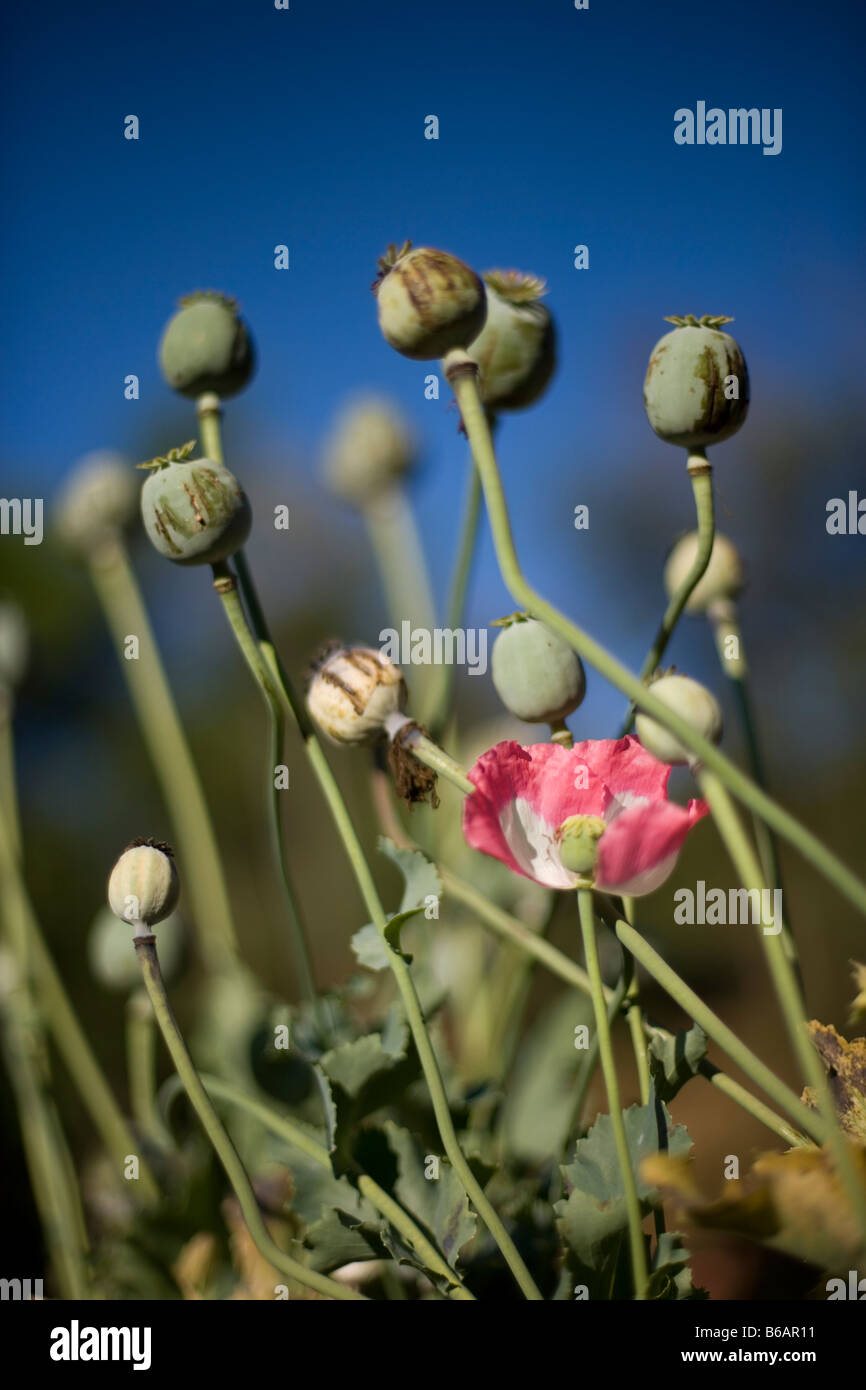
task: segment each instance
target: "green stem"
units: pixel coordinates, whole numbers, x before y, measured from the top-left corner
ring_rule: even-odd
[[[677,623],[693,591],[706,571],[712,554],[715,530],[712,482],[712,468],[703,449],[697,449],[689,453],[687,466],[692,485],[698,526],[698,548],[692,565],[677,591],[671,597],[640,673],[640,680],[646,682],[658,668]],[[628,733],[634,723],[635,707],[631,704],[619,737]]]
[[[716,773],[742,802],[791,842],[847,898],[866,914],[866,885],[806,828],[774,801],[706,739],[696,734],[688,722],[658,699],[641,681],[617,661],[607,650],[540,596],[523,577],[514,545],[507,508],[488,426],[478,393],[475,364],[463,354],[453,353],[446,361],[446,372],[453,386],[482,482],[500,570],[505,584],[516,602],[563,637],[581,656],[636,705],[676,735],[705,766]]]
[[[461,521],[457,554],[446,608],[446,628],[452,631],[461,627],[479,532],[482,494],[478,472],[471,460]],[[442,665],[436,701],[428,721],[433,738],[437,740],[443,735],[451,709],[456,668],[451,662]]]
[[[287,711],[296,717],[303,738],[306,755],[334,820],[368,912],[384,940],[388,920],[343,797],[305,710],[299,703],[276,655],[248,569],[238,570],[258,644],[242,620],[243,632],[230,614],[233,630],[257,679],[272,686],[275,681]],[[412,977],[403,959],[386,941],[389,959],[424,1074],[444,1149],[466,1192],[492,1236],[526,1297],[541,1299],[541,1295],[505,1227],[479,1185],[459,1145],[439,1067],[428,1034]]]
[[[175,832],[188,879],[194,917],[200,927],[200,948],[205,966],[212,972],[231,969],[237,958],[238,944],[220,855],[202,786],[163,666],[150,622],[123,544],[119,538],[105,542],[89,558],[90,575],[112,636],[129,693]],[[121,655],[128,635],[138,637],[139,653],[138,660],[124,660]]]
[[[26,955],[40,998],[42,1015],[51,1030],[68,1074],[74,1083],[95,1127],[113,1160],[119,1178],[124,1176],[127,1158],[138,1154],[137,1145],[82,1030],[42,935],[14,854],[5,815],[0,815],[0,904],[12,940],[25,942]],[[157,1199],[158,1190],[143,1158],[139,1158],[139,1182],[147,1200]]]
[[[400,1205],[368,1175],[358,1170],[356,1179],[359,1190],[402,1236],[408,1245],[414,1249],[426,1267],[448,1281],[451,1287],[448,1295],[456,1300],[475,1301],[456,1272]],[[237,1088],[214,1077],[200,1074],[200,1080],[209,1094],[236,1106],[258,1120],[270,1131],[304,1153],[320,1167],[332,1173],[331,1159],[327,1148],[295,1122]],[[164,1104],[167,1109],[173,1093],[180,1085],[179,1078],[174,1078],[174,1086],[163,1087]]]
[[[742,1085],[717,1068],[714,1064],[705,1059],[700,1064],[698,1069],[701,1075],[718,1089],[792,1147],[809,1146],[810,1141],[802,1134],[775,1114],[771,1109],[745,1089]]]
[[[134,937],[135,948],[155,1017],[175,1068],[205,1133],[224,1169],[238,1201],[252,1240],[264,1258],[278,1270],[301,1284],[329,1297],[343,1301],[359,1301],[363,1296],[308,1268],[280,1249],[269,1234],[243,1163],[221,1123],[194,1066],[168,999],[158,960],[154,935]]]
[[[812,1089],[826,1128],[825,1139],[856,1216],[866,1249],[866,1192],[854,1163],[847,1139],[838,1124],[835,1106],[825,1068],[808,1035],[805,1004],[796,975],[779,935],[766,930],[759,920],[758,931],[767,964],[794,1051],[807,1082]],[[756,854],[748,838],[732,801],[720,780],[705,769],[697,769],[696,776],[703,795],[707,801],[734,866],[745,887],[751,892],[757,892],[759,904],[766,888]]]
[[[667,964],[639,933],[614,912],[610,919],[620,941],[679,1005],[776,1104],[792,1118],[802,1131],[820,1143],[826,1135],[827,1127],[822,1118],[802,1103],[798,1098],[733,1032]],[[607,914],[606,904],[600,900],[599,905],[603,914]]]
[[[12,689],[0,683],[0,806],[5,810],[11,845],[16,858],[20,858],[21,848],[21,835],[15,769],[15,756],[12,718],[14,705]]]
[[[213,565],[214,586],[241,652],[261,691],[269,712],[269,765],[268,824],[273,856],[278,867],[293,944],[296,963],[300,973],[302,988],[311,1005],[320,1029],[325,1029],[325,1017],[317,994],[309,947],[286,858],[282,821],[282,798],[275,782],[276,767],[283,755],[285,717],[279,688],[250,631],[238,596],[236,579],[225,561]]]
[[[142,989],[135,989],[129,997],[126,1007],[126,1051],[130,1101],[133,1117],[140,1133],[154,1142],[165,1145],[169,1138],[161,1121],[156,1104],[156,1031],[153,1010],[146,994]]]
[[[581,1064],[572,1101],[572,1116],[566,1133],[570,1136],[575,1125],[579,1123],[585,1100],[597,1066],[600,1050],[600,1034],[597,1027]],[[612,1029],[614,1023],[621,1012],[623,1003],[630,983],[628,970],[624,968],[615,988],[611,991],[605,987],[604,996],[607,1009],[608,1028]]]
[[[646,1299],[648,1276],[646,1248],[642,1227],[642,1217],[626,1134],[605,999],[605,991],[598,957],[592,892],[582,888],[578,893],[578,904],[587,970],[590,980],[592,1000],[599,1042],[599,1049],[628,1220],[629,1241],[635,1300]]]

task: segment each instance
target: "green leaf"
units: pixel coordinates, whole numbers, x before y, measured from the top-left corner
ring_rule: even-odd
[[[581,1282],[588,1284],[590,1297],[610,1297],[616,1276],[619,1251],[627,1228],[626,1204],[614,1139],[611,1117],[605,1113],[576,1145],[574,1161],[561,1169],[568,1196],[554,1205],[559,1229],[569,1253],[571,1268]],[[640,1179],[640,1165],[645,1157],[663,1150],[675,1156],[686,1156],[693,1144],[684,1126],[674,1124],[663,1103],[651,1103],[646,1106],[632,1106],[623,1112],[631,1169],[635,1176],[639,1198],[644,1215],[660,1202],[660,1193]]]
[[[337,1170],[344,1169],[350,1157],[353,1139],[358,1126],[366,1116],[398,1099],[421,1072],[416,1049],[410,1043],[407,1029],[400,1030],[399,1021],[390,1020],[386,1025],[385,1036],[372,1033],[333,1049],[322,1056],[319,1062],[320,1075],[328,1091],[326,1106],[329,1144]]]
[[[508,1151],[518,1159],[533,1164],[555,1161],[562,1151],[573,1115],[574,1082],[584,1053],[575,1048],[575,1027],[592,1022],[592,1006],[588,999],[572,991],[566,991],[547,1007],[528,1034],[521,1047],[503,1106],[502,1119],[504,1136]]]
[[[367,1226],[344,1211],[337,1209],[328,1210],[317,1222],[307,1228],[304,1243],[310,1253],[309,1265],[318,1271],[327,1273],[340,1266],[352,1262],[380,1258],[385,1250],[375,1223]]]
[[[353,935],[350,944],[359,964],[375,971],[380,971],[389,967],[388,949],[377,927],[372,923],[368,923]]]
[[[412,1135],[389,1120],[384,1126],[390,1147],[397,1157],[399,1173],[394,1189],[395,1196],[427,1231],[451,1267],[455,1268],[461,1250],[476,1234],[476,1222],[459,1179],[448,1162],[440,1159],[437,1178],[425,1178],[425,1160]]]
[[[677,1232],[665,1232],[659,1237],[649,1281],[647,1297],[652,1300],[669,1301],[699,1300],[708,1298],[707,1291],[693,1285],[689,1264],[690,1252],[681,1243],[682,1236]]]
[[[672,1036],[659,1033],[654,1036],[648,1047],[648,1060],[656,1094],[659,1100],[666,1103],[673,1099],[682,1087],[697,1074],[699,1067],[707,1053],[707,1035],[697,1023],[688,1030],[679,1032]]]
[[[404,891],[397,912],[404,913],[411,909],[422,909],[429,897],[439,897],[442,891],[442,885],[436,867],[419,851],[399,848],[387,837],[381,836],[378,841],[378,849],[398,867],[404,879]]]

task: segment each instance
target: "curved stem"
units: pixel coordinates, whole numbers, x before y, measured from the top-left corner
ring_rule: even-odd
[[[202,786],[165,672],[150,621],[120,537],[104,543],[89,558],[89,573],[111,634],[139,725],[174,828],[188,881],[194,916],[200,927],[200,950],[206,968],[213,972],[231,969],[238,956],[238,944],[221,859]],[[125,661],[121,656],[125,640],[132,633],[139,639],[139,659]]]
[[[249,629],[239,600],[235,578],[226,562],[213,565],[214,586],[241,652],[261,691],[269,712],[269,766],[268,824],[273,856],[279,871],[292,938],[296,963],[300,973],[302,989],[310,1003],[321,1030],[325,1027],[324,1015],[316,990],[309,948],[296,896],[286,860],[282,823],[282,803],[280,791],[276,786],[275,771],[282,754],[285,725],[284,711],[279,689],[272,672],[268,670],[258,646]]]
[[[236,1196],[252,1240],[265,1259],[278,1270],[300,1283],[326,1296],[343,1301],[361,1301],[364,1296],[308,1268],[280,1249],[269,1234],[243,1163],[221,1123],[194,1066],[168,999],[158,960],[154,935],[134,937],[135,948],[147,992],[159,1027],[175,1068],[205,1133],[222,1165]]]
[[[449,1296],[456,1300],[475,1301],[473,1295],[464,1286],[460,1277],[402,1207],[368,1175],[358,1169],[355,1175],[359,1190],[402,1236],[428,1268],[450,1283]],[[236,1087],[211,1076],[200,1074],[200,1080],[209,1094],[236,1106],[258,1120],[271,1132],[306,1154],[316,1164],[329,1172],[333,1171],[328,1149],[288,1117],[278,1113]],[[173,1085],[163,1086],[166,1109],[171,1101],[173,1092],[183,1088],[178,1078],[172,1078]]]
[[[764,928],[760,911],[757,915],[759,937],[792,1045],[805,1079],[812,1089],[825,1125],[824,1141],[829,1149],[856,1216],[866,1249],[866,1191],[861,1181],[845,1136],[838,1123],[834,1102],[824,1066],[808,1035],[805,1003],[793,968],[778,934]],[[707,801],[734,866],[748,891],[757,893],[759,904],[766,890],[759,863],[732,801],[719,779],[704,769],[695,773],[702,793]]]
[[[161,1121],[156,1104],[156,1026],[152,1007],[144,990],[138,987],[128,998],[126,1008],[126,1054],[130,1101],[134,1120],[140,1132],[154,1142],[166,1146],[169,1138]]]
[[[591,891],[583,889],[578,891],[578,903],[582,936],[599,1043],[599,1050],[616,1150],[627,1211],[629,1240],[635,1300],[645,1300],[648,1281],[647,1255],[642,1226],[642,1218],[623,1116],[606,1006],[604,986],[598,957],[593,899]]]
[[[601,645],[540,596],[524,578],[515,549],[502,484],[476,380],[477,367],[464,354],[454,353],[445,368],[458,402],[482,482],[501,575],[514,600],[553,629],[612,684],[666,728],[675,734],[705,766],[716,773],[739,799],[787,839],[860,910],[866,914],[866,885],[831,851],[704,738],[696,734],[689,724],[661,701]]]
[[[482,496],[480,478],[471,457],[460,528],[458,547],[446,610],[446,627],[453,631],[461,626],[478,538]],[[441,668],[440,682],[435,702],[428,721],[433,738],[438,740],[444,732],[450,713],[456,668],[453,664],[445,663]]]
[[[670,599],[651,647],[641,669],[640,679],[645,682],[651,677],[660,663],[678,621],[685,608],[689,598],[708,567],[712,552],[715,532],[712,480],[712,468],[702,448],[689,453],[687,466],[692,485],[698,526],[698,548],[692,565],[677,591]],[[635,707],[631,704],[619,736],[627,734],[634,723]]]

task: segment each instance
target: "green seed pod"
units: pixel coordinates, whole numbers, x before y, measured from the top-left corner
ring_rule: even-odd
[[[243,546],[251,530],[252,516],[249,502],[236,478],[222,463],[204,458],[189,460],[194,441],[140,466],[152,470],[141,490],[141,512],[147,535],[158,552],[180,565],[212,564],[228,558]]]
[[[242,390],[250,380],[255,366],[254,348],[246,326],[240,316],[235,299],[213,291],[195,292],[180,300],[180,308],[165,327],[159,347],[159,365],[167,383],[182,395],[194,398],[206,392],[215,392],[221,396],[230,396]]]
[[[501,622],[505,625],[492,647],[491,673],[494,686],[505,707],[518,718],[528,723],[555,723],[570,715],[582,703],[586,688],[585,674],[579,657],[566,642],[542,623],[520,612]]]
[[[550,312],[540,301],[546,291],[545,280],[515,271],[492,271],[484,274],[487,297],[487,317],[482,331],[469,346],[469,355],[479,365],[479,386],[483,402],[491,411],[516,410],[527,407],[539,398],[546,388],[555,370],[556,360],[555,330]]]
[[[14,600],[2,599],[0,603],[0,688],[8,690],[14,688],[20,681],[26,669],[29,650],[29,630],[23,610]]]
[[[367,647],[350,647],[330,651],[315,665],[307,693],[307,703],[311,716],[332,742],[353,745],[374,743],[384,735],[387,716],[404,711],[407,695],[402,673],[382,652]]]
[[[415,459],[415,445],[401,417],[387,401],[370,396],[357,399],[342,412],[326,449],[324,467],[326,479],[333,492],[356,507],[372,500],[409,471]]]
[[[714,696],[703,685],[683,675],[667,673],[651,683],[652,694],[687,722],[694,731],[714,744],[719,743],[722,733],[722,712]],[[641,712],[636,716],[635,727],[638,738],[647,750],[661,761],[673,764],[689,764],[694,756],[674,735],[649,716]]]
[[[150,839],[140,839],[132,842],[115,863],[108,882],[108,903],[116,917],[139,928],[149,928],[167,918],[176,908],[180,892],[180,885],[170,846]]]
[[[96,915],[89,930],[87,941],[88,962],[94,978],[107,989],[127,993],[141,983],[141,972],[134,952],[130,950],[128,936],[118,931],[117,915],[109,908],[104,906]],[[179,914],[173,913],[160,922],[159,943],[160,967],[167,980],[178,972],[183,952],[183,931]]]
[[[56,505],[55,518],[58,534],[64,543],[83,552],[90,552],[102,542],[115,537],[129,524],[135,514],[137,495],[137,479],[131,463],[123,456],[112,451],[95,451],[84,456],[74,465]]]
[[[672,444],[689,448],[703,448],[727,439],[739,429],[746,417],[749,401],[749,379],[744,357],[736,341],[720,329],[720,325],[733,321],[725,316],[704,316],[700,321],[690,316],[668,318],[677,326],[657,343],[651,354],[644,386],[644,403],[650,425],[659,437]]]
[[[372,287],[377,299],[379,326],[387,342],[398,351],[412,360],[425,360],[441,357],[453,349],[464,348],[477,337],[485,321],[486,308],[484,283],[466,264],[448,253],[429,248],[412,248],[408,241],[398,250],[393,244],[379,261],[379,278]]]
[[[715,535],[708,567],[689,597],[685,611],[696,614],[705,613],[718,599],[734,599],[741,591],[745,582],[741,558],[734,544],[718,531]],[[693,531],[681,537],[669,554],[664,571],[664,585],[669,598],[679,591],[696,558],[698,549],[698,533]]]

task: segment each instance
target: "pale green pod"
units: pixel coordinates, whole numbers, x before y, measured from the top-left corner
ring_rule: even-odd
[[[735,545],[725,536],[716,531],[708,567],[689,597],[684,611],[695,614],[705,613],[718,599],[735,599],[745,585],[745,579],[741,558]],[[698,533],[694,531],[682,536],[672,549],[665,564],[664,583],[668,597],[672,597],[680,588],[690,571],[698,553]]]
[[[186,447],[143,465],[152,469],[141,490],[141,514],[148,538],[160,554],[180,565],[212,564],[228,558],[243,546],[250,532],[252,521],[251,505],[234,475],[220,462],[204,458],[191,460],[184,456]]]
[[[484,274],[487,296],[487,317],[481,332],[468,347],[468,355],[479,365],[479,388],[484,405],[493,412],[523,409],[536,401],[545,390],[554,372],[556,363],[555,330],[550,312],[540,299],[545,292],[545,282],[539,278],[514,271],[492,271]]]
[[[644,386],[644,403],[649,423],[659,437],[672,444],[690,449],[703,448],[727,439],[739,429],[746,417],[749,401],[749,379],[744,357],[736,341],[717,326],[731,321],[724,317],[705,316],[701,321],[689,316],[671,320],[679,325],[659,340],[651,353]]]
[[[339,418],[325,451],[323,469],[326,480],[334,493],[356,507],[372,500],[409,472],[415,459],[415,445],[408,429],[399,413],[389,402],[374,396],[364,396],[349,404]]]
[[[579,657],[565,641],[540,621],[516,613],[498,636],[492,648],[491,673],[494,686],[505,707],[518,718],[529,723],[555,723],[567,717],[582,703],[586,688],[585,673]]]
[[[380,328],[387,342],[403,355],[413,360],[426,360],[444,356],[452,350],[466,348],[479,333],[485,320],[486,300],[484,284],[470,267],[449,253],[426,247],[412,249],[408,241],[399,250],[393,245],[379,262],[380,278],[373,284]]]
[[[55,507],[55,523],[58,534],[65,544],[84,552],[115,536],[127,526],[135,515],[138,483],[134,468],[129,460],[115,452],[106,450],[88,453],[76,462],[66,480]]]
[[[249,382],[255,366],[255,352],[249,333],[233,299],[216,292],[204,291],[195,293],[181,300],[179,309],[165,327],[158,350],[159,366],[167,383],[182,395],[194,398],[206,392],[214,392],[221,396],[235,395]]]
[[[170,846],[151,840],[137,840],[127,848],[114,865],[108,883],[108,902],[115,916],[132,925],[148,928],[167,918],[176,908],[180,893],[180,885]]]
[[[650,688],[653,695],[688,723],[694,732],[716,745],[721,740],[723,724],[720,706],[711,692],[698,682],[677,673],[669,673],[652,682]],[[689,764],[693,759],[693,754],[676,736],[647,714],[638,712],[635,722],[635,731],[645,749],[661,761],[672,764]]]
[[[119,930],[117,916],[110,908],[104,907],[96,915],[90,927],[87,939],[87,952],[89,965],[94,978],[107,989],[123,992],[128,992],[141,984],[141,971],[134,951],[130,945],[128,933]],[[170,979],[178,970],[183,953],[183,929],[179,915],[175,912],[160,922],[159,939],[159,954],[161,970],[166,979]]]

